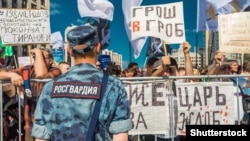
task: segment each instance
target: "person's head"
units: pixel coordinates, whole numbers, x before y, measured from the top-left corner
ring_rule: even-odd
[[[227,61],[231,63],[230,68],[230,70],[232,74],[237,73],[238,73],[239,67],[238,61],[236,60],[229,60]]]
[[[170,57],[170,66],[174,66],[177,70],[178,68],[178,64],[176,60],[174,58]]]
[[[202,67],[198,69],[200,70],[199,71],[201,75],[206,75],[207,73],[207,69]]]
[[[142,76],[147,76],[147,67],[145,67],[141,69]]]
[[[146,67],[146,71],[144,75],[146,76],[150,76],[151,74],[151,72],[153,68],[154,63],[158,61],[159,59],[156,57],[151,57],[147,60]]]
[[[200,76],[201,75],[199,69],[193,68],[193,75],[196,76]],[[194,82],[201,82],[203,80],[200,78],[195,78],[191,80]]]
[[[117,77],[121,76],[122,69],[120,65],[115,65],[116,69],[116,75]]]
[[[174,58],[170,57],[170,63],[171,64],[167,65],[165,72],[162,74],[165,76],[176,76],[176,72],[178,71],[178,66],[177,62]]]
[[[62,74],[66,73],[70,68],[70,64],[68,62],[62,61],[64,62],[60,62],[59,65],[59,69],[61,70]]]
[[[123,73],[124,77],[135,77],[136,71],[134,68],[128,68],[124,70]]]
[[[138,75],[142,75],[139,73],[141,73],[139,69],[138,63],[134,62],[130,62],[127,68],[130,69],[130,68],[134,68],[136,70],[134,75],[137,76]]]
[[[226,63],[222,64],[216,74],[219,75],[230,75],[231,74],[231,70],[230,63]],[[221,78],[220,80],[224,82],[224,81],[228,81],[228,78]]]
[[[94,64],[97,62],[98,55],[101,49],[99,41],[98,33],[97,32],[97,28],[87,23],[87,24],[82,25],[74,28],[70,30],[67,34],[68,45],[69,49],[68,50],[70,55],[74,57],[75,59],[75,64],[78,64],[83,62]]]
[[[43,55],[47,68],[50,68],[52,66],[53,62],[53,56],[52,51],[48,48],[41,48]]]
[[[134,62],[131,62],[129,63],[127,68],[133,68],[131,67],[136,68],[137,67],[138,69],[138,63]]]
[[[184,67],[180,67],[179,66],[178,71],[179,76],[186,76],[186,71]]]
[[[231,68],[230,64],[229,64],[226,63],[222,64],[217,72],[217,75],[227,75],[231,74]]]
[[[242,68],[243,66],[243,73],[250,73],[250,61],[245,61],[247,62],[244,62]]]

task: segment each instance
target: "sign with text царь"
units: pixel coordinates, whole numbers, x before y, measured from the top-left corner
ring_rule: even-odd
[[[50,28],[49,11],[47,10],[37,10],[17,9],[0,9],[0,37],[4,44],[27,44],[46,43],[50,43],[50,38],[51,32]]]
[[[232,82],[200,82],[198,83],[176,83],[176,93],[177,97],[178,109],[177,134],[185,134],[186,125],[227,125],[231,124],[231,125],[235,123],[234,115],[235,111],[234,102],[234,88]]]
[[[159,38],[164,41],[168,44],[182,43],[185,39],[184,19],[183,16],[183,2],[177,2],[175,3],[174,3],[159,5],[139,6],[131,8],[131,19],[132,17],[131,24],[131,34],[132,40],[139,39],[137,38],[148,36]]]

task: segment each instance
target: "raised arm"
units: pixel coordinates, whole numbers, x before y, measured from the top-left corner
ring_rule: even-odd
[[[215,54],[214,59],[214,63],[211,68],[210,67],[207,74],[209,75],[213,75],[216,74],[219,69],[221,65],[224,60],[224,57],[222,52],[221,51],[217,51]]]
[[[151,76],[155,76],[155,77],[159,76],[163,76],[164,70],[165,72],[168,64],[169,66],[171,62],[170,61],[170,56],[165,56],[160,59],[162,59],[162,63],[159,68],[156,68],[158,69],[154,71],[151,75]]]
[[[184,55],[185,61],[185,65],[186,75],[189,75],[187,76],[192,75],[193,75],[193,66],[191,58],[189,53],[190,51],[191,45],[187,42],[183,42],[182,45]]]

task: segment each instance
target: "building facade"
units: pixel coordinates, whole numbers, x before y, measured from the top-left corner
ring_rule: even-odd
[[[178,50],[173,52],[171,56],[172,57],[177,61],[178,67],[185,67],[185,59],[182,47],[180,46]],[[198,67],[201,67],[202,62],[201,64],[201,62],[202,58],[201,60],[201,55],[198,53],[194,52],[190,52],[190,55],[193,66],[196,67],[196,63]]]
[[[115,62],[116,65],[120,65],[123,69],[122,56],[122,55],[107,49],[103,49],[105,50],[102,50],[102,54],[105,55],[109,55],[111,57],[111,61],[114,62]]]

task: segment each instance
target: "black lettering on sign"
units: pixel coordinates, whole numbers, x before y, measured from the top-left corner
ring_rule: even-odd
[[[154,11],[154,7],[145,7],[145,15],[146,17],[149,16],[149,12],[150,12]]]
[[[192,94],[189,93],[187,87],[178,87],[177,92],[179,98],[179,102],[181,107],[187,107],[187,110],[190,110],[191,106],[207,106],[208,104],[208,100],[214,97],[211,96],[215,96],[216,99],[214,104],[218,106],[219,105],[226,105],[226,98],[225,94],[221,93],[220,90],[219,86],[212,87],[210,86],[206,86],[202,88],[204,89],[199,89],[199,87],[194,87],[194,93]],[[193,95],[193,99],[191,99],[190,100],[189,95]],[[184,92],[183,90],[184,88]],[[191,100],[193,101],[190,101]]]
[[[212,87],[203,87],[204,93],[204,105],[208,105],[207,99],[212,97]]]
[[[6,15],[7,18],[38,18],[45,17],[45,18],[49,17],[49,14],[47,10],[7,10]]]
[[[197,125],[202,125],[202,121],[200,112],[198,112],[198,116],[197,114],[195,122],[194,124]],[[195,118],[195,117],[194,116],[194,118]]]
[[[178,118],[179,118],[178,121],[182,121],[181,127],[180,125],[178,128],[178,130],[185,130],[185,126],[188,125],[220,125],[220,120],[218,118],[222,115],[220,115],[219,111],[205,111],[204,113],[198,112],[190,112],[184,113],[186,112],[180,112]]]
[[[225,94],[221,94],[219,91],[219,87],[217,86],[215,87],[216,91],[216,105],[226,105],[226,98]]]
[[[189,111],[192,105],[193,104],[189,104],[188,88],[186,87],[184,87],[184,91],[182,91],[182,90],[179,86],[178,90],[179,102],[181,107],[188,107],[187,111],[188,110]]]
[[[144,127],[144,129],[148,129],[147,124],[142,113],[143,112],[136,113],[139,114],[135,116],[135,113],[131,112],[130,117],[130,118],[132,121],[132,126],[134,129],[138,129],[140,125],[140,128]]]
[[[140,10],[144,8],[141,7],[137,7],[139,8],[133,8],[132,12],[132,16],[133,18],[137,16],[137,10]],[[140,16],[139,13],[138,15]]]
[[[158,30],[156,31],[160,32],[158,33],[165,32],[166,36],[169,37],[182,37],[184,34],[184,32],[182,28],[181,28],[183,25],[183,23],[171,23],[163,24],[165,23],[159,20],[146,20],[146,31],[151,31],[155,30],[155,24],[159,25],[158,26]]]
[[[148,106],[164,106],[165,104],[165,95],[163,89],[165,89],[165,84],[163,83],[141,83],[143,84],[135,85],[127,85],[129,98],[130,104],[130,106],[135,105],[141,105],[145,107]],[[146,100],[147,98],[147,102]]]
[[[144,119],[143,114],[140,112],[137,120],[136,129],[138,129],[139,124],[143,124],[144,128],[147,129],[148,129],[146,122]]]
[[[30,33],[44,33],[45,29],[45,27],[30,27],[24,26],[26,27],[0,27],[0,31],[3,33],[14,33],[12,34],[17,33],[15,34],[19,33],[17,34]]]
[[[158,101],[157,98],[160,97],[165,97],[165,96],[162,91],[159,92],[157,91],[160,87],[161,89],[164,88],[165,84],[164,86],[164,83],[153,83],[152,88],[152,106],[164,106],[165,105],[165,101]]]
[[[132,122],[132,126],[134,129],[134,120],[133,122],[134,118],[134,114],[131,110],[130,114],[130,118]]]
[[[21,35],[17,34],[13,34],[14,36],[14,40],[20,42],[34,42],[38,41],[41,42],[45,42],[50,40],[50,35],[48,34],[37,34],[33,35],[32,33],[32,35],[28,34],[23,34]]]
[[[133,85],[129,85],[129,93],[130,107],[133,103],[132,104],[132,99],[136,99],[136,104],[135,102],[136,106],[140,100],[142,102],[140,103],[144,106],[149,106],[149,103],[145,101],[145,88],[149,87],[148,84],[144,84],[140,85],[137,85],[133,90]],[[139,91],[138,86],[142,86],[142,90],[140,93]]]
[[[199,103],[200,106],[202,106],[202,104],[199,92],[197,87],[194,87],[194,95],[193,106],[196,106],[196,103]]]
[[[176,7],[174,6],[170,7],[156,6],[155,7],[153,6],[151,7],[145,7],[145,15],[146,17],[150,15],[149,14],[157,16],[160,18],[164,19],[168,19],[175,18],[176,16]]]

